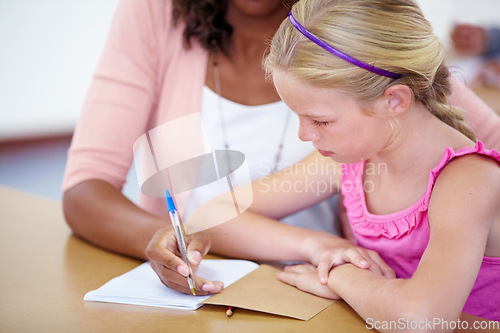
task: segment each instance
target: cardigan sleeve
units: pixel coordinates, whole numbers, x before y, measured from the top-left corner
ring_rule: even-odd
[[[500,116],[482,100],[468,87],[462,82],[453,76],[451,76],[452,89],[452,93],[450,97],[450,103],[461,108],[464,112],[464,117],[467,124],[473,131],[475,134],[477,139],[482,141],[487,148],[499,150],[500,148]]]
[[[120,190],[123,186],[133,159],[133,144],[137,138],[145,132],[148,123],[153,116],[157,101],[159,80],[158,73],[159,36],[171,22],[171,2],[158,0],[121,0],[117,7],[105,46],[85,99],[68,154],[68,158],[62,187],[64,191],[83,181],[90,179],[100,179],[108,182]]]

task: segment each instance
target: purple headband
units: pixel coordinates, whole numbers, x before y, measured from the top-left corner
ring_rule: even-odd
[[[313,42],[327,51],[348,62],[359,67],[376,74],[394,79],[399,79],[401,76],[401,74],[394,73],[374,66],[357,59],[335,48],[322,40],[309,31],[298,22],[293,16],[291,10],[289,14],[289,19],[292,25],[306,37]]]

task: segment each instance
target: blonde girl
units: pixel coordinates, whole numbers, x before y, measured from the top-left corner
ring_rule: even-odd
[[[345,299],[364,319],[375,321],[417,323],[435,318],[447,321],[455,321],[462,312],[500,321],[500,153],[486,149],[465,124],[460,110],[451,107],[447,100],[450,90],[443,49],[415,1],[407,0],[301,0],[293,7],[288,19],[283,22],[274,38],[265,65],[283,101],[298,115],[300,121],[299,138],[305,141],[311,141],[320,154],[341,164],[342,171],[324,178],[335,184],[341,177],[341,185],[331,189],[342,191],[349,221],[358,245],[377,251],[396,273],[396,279],[348,264],[337,265],[337,255],[331,250],[324,252],[318,266],[293,266],[277,276],[283,281],[320,296]],[[254,185],[254,210],[266,216],[271,208],[263,203],[268,195],[264,190],[266,184],[289,181],[289,176],[282,173]],[[305,200],[311,205],[313,194],[280,193],[272,206],[280,206],[281,213],[298,208]],[[368,166],[383,165],[378,172],[368,172]],[[410,329],[402,326],[387,329]]]

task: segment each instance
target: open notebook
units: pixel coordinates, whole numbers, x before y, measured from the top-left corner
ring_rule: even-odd
[[[84,297],[84,301],[94,301],[151,306],[195,310],[204,304],[202,303],[211,296],[196,296],[184,294],[168,288],[163,284],[151,267],[149,262],[146,262],[136,268],[122,275],[111,280],[98,289],[87,293]],[[244,260],[218,260],[204,259],[201,263],[196,274],[197,275],[213,281],[222,281],[226,287],[257,268],[259,265],[253,262]]]

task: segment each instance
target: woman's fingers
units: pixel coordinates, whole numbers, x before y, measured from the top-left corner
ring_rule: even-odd
[[[197,233],[189,236],[188,243],[188,259],[191,265],[197,268],[201,261],[203,256],[207,254],[209,250],[211,245],[211,241],[209,237],[201,233]]]
[[[146,255],[150,261],[153,269],[164,284],[172,289],[188,294],[191,293],[187,280],[189,273],[189,268],[180,255],[177,245],[177,241],[173,228],[167,227],[159,230],[153,237],[146,250]],[[210,239],[202,234],[190,235],[188,246],[188,259],[193,272],[196,272],[204,254],[208,252],[210,245]],[[218,281],[210,281],[200,277],[194,276],[193,278],[197,295],[205,295],[220,292],[224,287],[222,282]]]
[[[191,290],[188,285],[187,278],[175,272],[156,262],[150,262],[153,269],[157,274],[163,284],[170,288],[183,293],[191,294]],[[212,294],[220,292],[225,287],[221,281],[210,281],[200,277],[195,276],[194,281],[196,293],[197,296],[200,296]]]
[[[149,260],[160,263],[160,264],[185,276],[189,275],[187,266],[182,259],[178,256],[179,252],[177,249],[175,235],[171,228],[162,228],[155,234],[146,249],[146,255]]]

